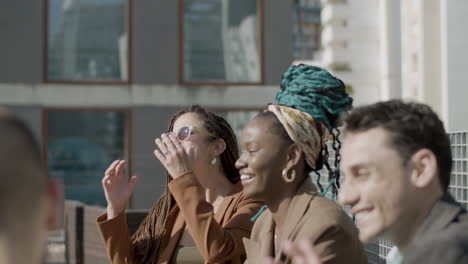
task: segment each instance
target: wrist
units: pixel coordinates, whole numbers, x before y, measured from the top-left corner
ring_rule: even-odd
[[[193,173],[193,170],[189,170],[187,171],[182,173],[177,175],[178,176],[176,176],[172,178],[176,179],[185,175]]]
[[[106,210],[107,212],[107,218],[110,219],[114,218],[121,213],[124,209],[123,208],[119,209],[121,208],[116,208],[112,206],[110,206],[108,205]]]

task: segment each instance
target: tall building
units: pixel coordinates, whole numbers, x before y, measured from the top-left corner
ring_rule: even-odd
[[[450,189],[459,200],[467,204],[466,152],[467,108],[463,105],[468,93],[464,86],[468,81],[468,74],[463,73],[468,59],[468,36],[463,28],[467,21],[468,3],[464,0],[295,0],[277,1],[255,0],[175,0],[171,1],[117,0],[26,0],[22,1],[4,1],[0,10],[0,29],[3,37],[0,43],[0,103],[23,118],[34,131],[41,144],[52,175],[64,179],[67,199],[76,199],[91,205],[101,205],[105,202],[100,185],[103,170],[113,159],[129,159],[128,175],[136,173],[141,176],[131,201],[129,208],[148,209],[164,190],[164,170],[153,155],[155,137],[166,131],[169,117],[183,106],[197,103],[218,112],[229,120],[238,136],[244,124],[261,108],[273,101],[283,72],[291,63],[304,61],[330,69],[345,82],[357,105],[393,98],[410,99],[428,103],[442,116],[452,136],[453,150],[457,158]],[[373,264],[382,262],[390,244],[383,242],[368,246],[370,260]]]
[[[164,169],[153,155],[154,139],[167,129],[169,117],[184,105],[200,104],[225,116],[234,123],[238,131],[254,112],[273,101],[283,72],[293,61],[292,18],[292,1],[236,0],[179,0],[175,1],[89,0],[49,0],[39,1],[28,0],[17,2],[4,2],[0,11],[0,26],[3,37],[0,46],[0,103],[24,118],[33,129],[42,144],[44,155],[48,161],[52,176],[64,178],[67,198],[102,206],[105,202],[100,182],[104,169],[115,159],[129,159],[127,174],[138,173],[141,177],[131,200],[130,208],[149,209],[164,190]]]
[[[199,104],[226,117],[238,136],[245,123],[260,109],[273,101],[283,73],[293,61],[292,18],[292,1],[238,0],[175,0],[171,1],[95,0],[26,0],[3,2],[0,11],[0,30],[2,37],[0,44],[0,104],[23,118],[32,129],[40,142],[52,177],[63,178],[66,199],[79,201],[88,205],[106,206],[101,181],[106,167],[115,159],[127,159],[126,176],[138,174],[140,179],[131,198],[129,209],[149,209],[161,195],[165,187],[165,171],[153,154],[155,148],[154,139],[166,131],[171,115],[183,107],[193,104]],[[75,258],[88,263],[102,263],[106,251],[94,249],[102,244],[85,243],[78,238],[70,244],[66,256],[71,262]],[[57,264],[64,260],[63,233],[49,237],[49,260]],[[87,234],[97,234],[94,224]],[[75,229],[84,232],[84,226]]]
[[[468,2],[456,0],[415,0],[411,1],[391,0],[368,1],[362,0],[322,0],[322,56],[318,61],[344,79],[353,89],[356,104],[364,104],[392,98],[400,98],[425,102],[432,106],[445,122],[449,131],[468,130],[468,124],[463,117],[468,113],[463,101],[467,96],[465,89],[461,88],[468,80],[468,75],[464,74],[468,54],[465,50],[468,40],[464,26],[468,21],[464,15],[468,10]]]
[[[443,120],[451,138],[454,166],[449,190],[462,205],[467,207],[467,184],[466,132],[468,128],[468,121],[464,118],[468,113],[464,100],[468,95],[464,86],[468,81],[468,76],[464,71],[468,58],[468,53],[465,49],[468,45],[468,36],[465,29],[468,19],[465,15],[468,10],[468,1],[434,0],[379,0],[375,1],[355,0],[322,0],[322,45],[321,58],[314,59],[320,64],[335,72],[352,90],[356,105],[397,98],[422,102],[430,105]],[[367,246],[370,263],[385,263],[385,258],[392,245],[389,241],[381,241]]]
[[[295,60],[313,60],[316,56],[321,46],[320,40],[321,32],[321,19],[320,21],[321,7],[320,0],[294,0],[292,8],[293,24],[293,52]]]

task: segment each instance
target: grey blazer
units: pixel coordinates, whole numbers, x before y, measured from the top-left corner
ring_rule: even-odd
[[[431,210],[429,215],[424,222],[419,228],[407,251],[403,259],[403,264],[418,264],[422,263],[427,264],[457,264],[468,263],[468,216],[467,211],[463,208],[447,193],[434,206]]]

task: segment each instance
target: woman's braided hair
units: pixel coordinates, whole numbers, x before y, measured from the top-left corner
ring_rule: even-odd
[[[324,69],[314,66],[301,64],[296,66],[292,66],[282,75],[281,88],[276,95],[276,100],[279,105],[285,105],[310,114],[315,120],[319,120],[323,123],[330,133],[332,137],[332,148],[335,152],[335,156],[334,169],[332,169],[328,161],[329,155],[328,147],[324,141],[316,168],[309,168],[317,174],[317,186],[323,194],[327,193],[330,188],[332,188],[332,195],[336,196],[339,186],[339,166],[341,157],[340,154],[341,143],[339,139],[340,131],[338,128],[341,124],[340,116],[351,108],[353,100],[346,92],[344,83]],[[320,182],[320,175],[318,172],[324,165],[327,169],[329,174],[329,185],[324,189]]]
[[[174,221],[172,212],[178,209],[175,201],[167,186],[172,179],[166,170],[166,184],[165,191],[158,201],[152,208],[132,237],[133,249],[133,263],[156,263],[158,257],[167,245]],[[220,160],[224,174],[233,183],[237,183],[240,179],[239,173],[234,164],[239,156],[237,141],[234,133],[228,122],[223,118],[211,112],[207,111],[199,105],[193,105],[187,109],[180,111],[173,115],[169,123],[168,132],[172,132],[175,121],[181,116],[186,113],[195,113],[201,116],[204,120],[204,127],[208,132],[212,140],[217,139],[223,139],[226,144],[226,149],[220,156]]]

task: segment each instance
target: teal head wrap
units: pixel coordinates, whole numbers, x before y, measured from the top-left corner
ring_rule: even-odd
[[[345,91],[345,87],[342,81],[335,77],[327,71],[319,67],[301,64],[292,66],[282,76],[281,88],[276,94],[276,98],[277,104],[288,106],[300,110],[309,114],[314,118],[320,120],[328,129],[331,133],[341,112],[345,112],[350,109],[353,101]]]

